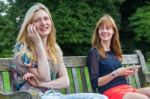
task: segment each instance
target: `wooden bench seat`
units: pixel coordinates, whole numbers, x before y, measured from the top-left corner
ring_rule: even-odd
[[[86,64],[86,56],[64,56],[64,61],[67,68],[71,84],[70,87],[60,91],[63,93],[68,93],[66,94],[72,93],[89,92],[93,92],[90,82],[88,70]],[[16,92],[14,86],[13,88],[13,84],[11,83],[12,78],[11,80],[10,68],[12,65],[12,59],[10,58],[0,58],[0,99],[21,99],[22,96],[23,98],[24,99],[33,99],[29,93],[25,92]],[[140,50],[136,50],[134,54],[124,54],[123,57],[123,63],[122,61],[123,66],[128,66],[141,65],[141,69],[140,67],[139,70],[134,76],[130,77],[127,79],[131,85],[138,88],[146,86],[145,85],[145,84],[150,82],[150,74],[146,66],[144,57],[141,52]],[[10,98],[10,96],[12,97],[16,97],[14,98]],[[5,75],[9,75],[8,77]],[[15,94],[12,93],[14,93],[15,91]],[[10,82],[8,82],[9,80]],[[26,97],[28,98],[25,98]]]

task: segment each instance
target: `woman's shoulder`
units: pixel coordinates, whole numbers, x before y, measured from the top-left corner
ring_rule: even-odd
[[[94,56],[99,58],[100,56],[98,55],[100,55],[97,49],[98,48],[91,48],[88,53],[88,57],[91,57],[89,56],[93,57]]]
[[[13,61],[14,59],[16,64],[18,61],[18,65],[17,63],[18,67],[20,65],[21,66],[28,67],[28,64],[29,66],[32,62],[32,67],[37,67],[36,62],[36,60],[34,56],[33,55],[33,54],[27,46],[23,43],[20,42],[16,44],[14,48],[14,52]]]
[[[98,54],[98,52],[97,48],[91,48],[89,51],[89,53],[94,53]]]

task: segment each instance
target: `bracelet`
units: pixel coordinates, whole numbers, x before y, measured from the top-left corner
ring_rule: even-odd
[[[118,72],[116,71],[114,71],[110,74],[114,77],[117,77],[118,76]]]

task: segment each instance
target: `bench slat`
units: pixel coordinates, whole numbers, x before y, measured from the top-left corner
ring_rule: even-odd
[[[68,67],[72,67],[85,66],[86,64],[86,58],[88,57],[84,56],[66,56],[68,57],[64,57],[64,61],[66,66]],[[127,55],[123,55],[123,60],[122,64],[139,64],[138,55],[136,54],[131,54],[133,55],[129,54]]]
[[[148,72],[148,69],[147,69],[144,57],[140,50],[136,50],[135,52],[137,53],[139,57],[138,58],[140,62],[139,63],[141,64],[143,72]]]
[[[85,73],[83,66],[82,68],[81,66],[80,70],[82,83],[83,88],[83,92],[88,92],[87,83]]]
[[[84,56],[68,56],[63,58],[64,60],[65,65],[68,67],[72,67],[85,66],[86,64],[86,58],[88,57]],[[129,55],[131,54],[127,55],[123,55],[123,60],[122,64],[135,64],[139,63],[138,57],[137,54]],[[12,58],[0,58],[0,70],[8,70],[10,65],[12,64]],[[2,66],[5,65],[7,66]]]
[[[129,54],[127,55],[123,55],[123,60],[122,64],[138,64],[139,63],[138,56],[137,54],[131,54],[133,55]]]
[[[0,90],[3,90],[3,81],[2,76],[2,72],[0,72]]]
[[[70,94],[71,93],[70,88],[65,88],[66,94]]]
[[[135,72],[135,78],[137,86],[137,88],[141,88],[141,86],[138,74],[139,73]]]
[[[64,60],[65,65],[68,67],[74,67],[85,66],[86,64],[86,56],[68,56],[63,58]]]
[[[0,71],[8,71],[9,70],[12,63],[12,58],[0,58]]]
[[[79,86],[77,74],[76,68],[72,68],[72,74],[74,83],[75,93],[79,93]]]

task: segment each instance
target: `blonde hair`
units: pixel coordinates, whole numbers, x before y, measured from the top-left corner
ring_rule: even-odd
[[[107,15],[105,15],[99,19],[96,25],[96,27],[92,36],[92,47],[97,48],[99,53],[100,54],[102,58],[106,58],[106,55],[103,47],[101,43],[101,40],[99,36],[99,27],[106,25],[112,27],[114,32],[113,37],[112,36],[110,47],[112,51],[114,51],[115,54],[117,58],[121,61],[122,59],[122,52],[120,43],[119,38],[119,34],[118,29],[112,17],[111,16],[106,14]]]
[[[27,12],[25,16],[24,20],[22,24],[22,26],[19,32],[17,39],[16,46],[19,43],[23,43],[23,45],[24,45],[22,49],[18,54],[26,53],[30,53],[28,54],[30,55],[32,59],[36,61],[37,59],[37,57],[35,53],[35,47],[33,43],[29,37],[28,38],[27,31],[27,27],[28,25],[32,20],[35,13],[36,12],[40,10],[44,10],[49,16],[51,21],[52,26],[51,24],[51,30],[47,38],[47,42],[46,40],[47,45],[48,49],[47,47],[47,52],[52,61],[52,63],[57,64],[58,62],[59,57],[58,52],[60,53],[61,50],[60,49],[56,42],[56,32],[53,21],[52,22],[52,18],[50,12],[47,7],[40,3],[37,3],[31,7]]]

